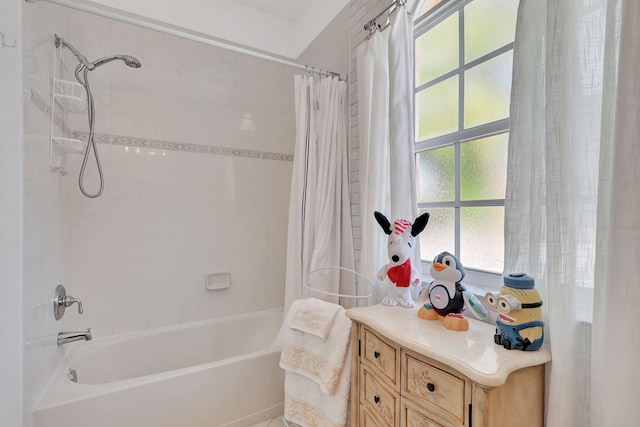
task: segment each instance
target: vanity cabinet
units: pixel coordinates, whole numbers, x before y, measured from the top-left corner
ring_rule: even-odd
[[[445,329],[439,321],[429,321],[418,318],[416,309],[376,305],[371,307],[349,309],[346,314],[354,322],[352,328],[352,370],[351,415],[352,426],[409,427],[506,427],[524,425],[531,427],[542,427],[544,423],[544,365],[551,360],[547,344],[535,353],[504,349],[493,342],[494,326],[471,319],[469,331],[458,332]]]

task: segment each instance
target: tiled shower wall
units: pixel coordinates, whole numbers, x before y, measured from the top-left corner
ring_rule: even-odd
[[[95,337],[283,306],[286,232],[294,128],[292,68],[205,46],[44,3],[23,3],[24,149],[24,425],[30,425],[31,409],[46,388],[66,349],[55,345],[57,331],[91,327]],[[62,36],[92,60],[115,53],[126,53],[138,57],[144,66],[135,70],[118,61],[102,66],[88,75],[96,98],[96,129],[102,142],[98,146],[105,177],[105,191],[98,200],[82,197],[77,184],[81,155],[66,155],[67,174],[50,171],[49,159],[53,33]],[[70,294],[83,300],[85,313],[80,316],[72,306],[60,322],[53,318],[51,300],[55,286],[61,283]],[[88,130],[86,115],[65,114],[56,108],[54,132]],[[205,289],[206,273],[230,272],[231,288],[213,292]],[[94,191],[95,166],[89,159],[87,190]],[[65,58],[72,71],[76,60],[66,51]]]
[[[72,26],[67,38],[90,59],[121,52],[137,57],[144,66],[134,70],[117,61],[96,69],[89,75],[96,100],[96,131],[103,142],[98,145],[105,177],[105,192],[97,199],[85,198],[76,185],[81,156],[68,155],[71,207],[72,292],[85,302],[85,315],[69,315],[70,328],[91,327],[97,337],[283,306],[288,205],[295,128],[292,79],[295,69],[83,13],[71,12]],[[212,273],[230,273],[231,287],[215,291],[205,289],[205,277]],[[73,131],[88,131],[86,116],[77,115],[68,120]],[[97,190],[95,166],[87,171],[87,189]]]

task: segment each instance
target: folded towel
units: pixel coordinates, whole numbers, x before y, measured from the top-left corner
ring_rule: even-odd
[[[336,304],[330,303],[314,298],[309,298],[302,301],[295,313],[290,328],[304,333],[308,333],[316,336],[325,341],[333,324],[335,316],[342,307]]]
[[[323,393],[316,382],[302,375],[289,371],[285,371],[285,385],[284,418],[288,421],[304,427],[310,426],[319,427],[345,427],[347,423],[350,394],[350,369],[343,369],[338,388],[333,396],[329,396]],[[345,364],[350,364],[351,350],[350,348],[345,356]]]
[[[291,329],[292,321],[300,307],[304,307],[306,303],[310,305],[315,305],[314,301],[297,300],[292,303],[282,328],[282,338],[283,342],[280,366],[287,371],[295,372],[318,383],[322,392],[330,396],[334,395],[338,388],[339,382],[346,378],[350,380],[350,375],[341,375],[345,369],[350,372],[350,361],[345,358],[350,345],[351,320],[346,317],[344,308],[339,307],[326,338],[324,341],[316,335],[299,332]]]

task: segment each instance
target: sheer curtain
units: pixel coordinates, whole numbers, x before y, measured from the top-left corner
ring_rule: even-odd
[[[515,44],[505,219],[505,272],[525,271],[533,276],[544,300],[547,341],[551,344],[552,360],[548,378],[546,426],[553,427],[635,425],[640,417],[640,407],[635,401],[640,392],[640,375],[635,363],[640,348],[634,332],[639,330],[640,278],[640,174],[637,169],[640,162],[640,79],[636,68],[640,62],[640,13],[637,0],[595,0],[587,1],[545,0],[521,0]]]
[[[355,281],[352,273],[342,273],[337,269],[319,271],[310,275],[316,269],[326,267],[343,267],[354,270],[353,242],[348,188],[347,149],[345,117],[346,83],[332,77],[320,78],[309,75],[298,75],[294,77],[295,93],[296,133],[289,213],[285,299],[285,312],[293,301],[306,296],[303,284],[310,281],[313,288],[328,292],[353,295],[355,291]],[[348,306],[350,301],[309,293],[309,295]]]
[[[386,293],[386,284],[379,282],[374,275],[382,265],[388,262],[386,248],[387,237],[374,219],[374,211],[381,211],[392,221],[398,218],[404,218],[413,221],[417,215],[413,145],[413,38],[411,17],[401,4],[391,16],[389,29],[381,32],[377,30],[357,48],[359,136],[360,159],[359,170],[360,193],[361,237],[360,273],[376,282],[375,301],[379,302]],[[420,264],[419,247],[411,261],[416,265]]]

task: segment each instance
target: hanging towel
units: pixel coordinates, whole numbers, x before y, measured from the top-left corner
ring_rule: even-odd
[[[350,369],[344,369],[342,373],[343,378],[339,383],[336,393],[332,397],[322,393],[318,384],[306,377],[291,371],[285,371],[285,387],[284,418],[288,421],[303,427],[345,427],[347,423],[350,394]],[[346,362],[350,364],[351,349],[349,349],[346,356]]]
[[[294,314],[290,328],[297,331],[314,335],[325,341],[333,324],[335,316],[342,307],[336,304],[330,303],[314,298],[310,298],[302,300],[300,305]]]
[[[304,311],[314,307],[325,309],[323,301],[309,299],[307,300],[296,300],[292,304],[281,331],[283,344],[280,365],[285,371],[285,418],[303,426],[310,425],[337,427],[346,425],[349,400],[351,375],[350,344],[351,320],[346,317],[344,308],[338,306],[325,340],[312,333],[301,332],[291,328],[296,313],[300,310]]]

